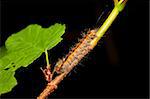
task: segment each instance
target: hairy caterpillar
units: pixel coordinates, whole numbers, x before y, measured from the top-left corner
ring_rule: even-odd
[[[94,30],[89,30],[87,34],[81,39],[79,43],[77,43],[75,47],[73,47],[71,51],[67,54],[65,58],[61,59],[59,59],[59,60],[56,64],[54,70],[55,71],[58,73],[69,72],[70,72],[71,69],[78,64],[81,59],[90,51],[94,48],[91,46],[91,41],[97,37],[96,35],[97,29],[92,29]]]

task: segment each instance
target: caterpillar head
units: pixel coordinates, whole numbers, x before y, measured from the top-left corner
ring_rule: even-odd
[[[62,65],[65,59],[64,58],[62,59],[58,59],[58,61],[55,66],[55,70],[58,74],[62,73],[61,68],[62,70]]]

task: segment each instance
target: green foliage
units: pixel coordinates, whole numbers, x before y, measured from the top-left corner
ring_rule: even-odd
[[[2,46],[1,48],[0,46],[0,58],[4,56],[6,54],[7,50],[5,47],[6,46]]]
[[[62,25],[57,23],[47,28],[42,28],[40,25],[34,24],[28,26],[24,29],[20,31],[17,33],[13,34],[6,40],[5,44],[6,48],[4,47],[0,49],[0,94],[8,92],[17,84],[16,80],[14,77],[15,71],[22,66],[25,67],[32,63],[35,60],[39,57],[40,57],[43,52],[45,52],[45,50],[49,50],[53,48],[55,46],[62,40],[61,36],[64,34],[65,30],[65,25]],[[6,82],[7,80],[7,84]]]
[[[17,85],[17,82],[14,76],[15,72],[10,70],[3,70],[1,71],[0,72],[0,94],[1,94],[11,91],[12,88]]]

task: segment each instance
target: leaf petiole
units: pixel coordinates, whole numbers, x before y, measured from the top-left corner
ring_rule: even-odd
[[[45,49],[45,54],[46,58],[47,68],[50,68],[49,60],[48,55],[47,49],[46,51]]]

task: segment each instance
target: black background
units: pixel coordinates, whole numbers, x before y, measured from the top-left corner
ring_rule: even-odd
[[[148,77],[148,61],[148,50],[148,36],[149,38],[148,29],[148,0],[134,0],[129,0],[125,9],[121,12],[108,31],[98,44],[66,78],[62,82],[57,89],[50,97],[108,97],[106,98],[117,97],[144,98],[148,97],[148,90],[149,86]],[[69,49],[75,44],[80,36],[81,32],[85,29],[92,28],[99,26],[110,12],[113,7],[113,0],[72,0],[68,1],[64,0],[38,0],[1,0],[1,46],[4,45],[5,40],[13,33],[17,32],[24,28],[30,24],[39,24],[44,27],[48,27],[56,22],[66,24],[66,32],[63,36],[64,40],[50,51],[50,59],[53,64],[60,58],[64,56],[68,53]],[[40,67],[46,65],[44,54],[27,68],[21,68],[16,71],[15,77],[17,78],[18,84],[12,91],[6,94],[2,95],[2,98],[34,98],[38,96],[43,89],[45,87],[46,83],[41,72]],[[98,24],[96,24],[98,18],[104,11],[104,14]]]

